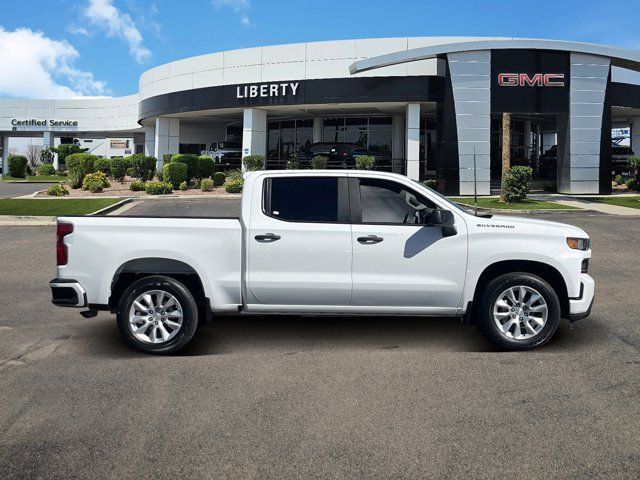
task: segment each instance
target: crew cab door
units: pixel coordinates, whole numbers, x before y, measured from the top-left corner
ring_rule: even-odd
[[[351,292],[351,232],[348,209],[348,178],[331,175],[276,175],[263,177],[262,182],[256,182],[253,197],[250,220],[247,229],[247,303],[252,310],[286,310],[288,306],[297,306],[294,311],[319,311],[318,306],[345,306],[349,304]]]
[[[414,189],[410,180],[403,182],[359,175],[350,179],[353,258],[352,276],[353,286],[351,306],[393,307],[399,311],[406,307],[418,308],[426,313],[454,313],[460,302],[464,286],[467,257],[467,244],[466,225],[462,217],[456,214],[454,228],[445,229],[441,226],[424,225],[425,218],[439,205]]]

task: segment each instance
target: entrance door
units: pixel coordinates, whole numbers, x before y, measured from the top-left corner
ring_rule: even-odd
[[[263,189],[252,193],[259,196],[262,191],[263,208],[261,212],[254,211],[247,227],[248,257],[247,279],[252,310],[287,310],[287,306],[297,305],[296,311],[315,311],[322,310],[321,306],[345,306],[349,304],[351,293],[351,229],[349,222],[347,177],[340,178],[333,176],[280,176],[267,177],[255,187]]]
[[[425,312],[454,313],[460,302],[465,279],[467,250],[466,226],[463,219],[454,212],[456,233],[450,236],[444,236],[442,227],[424,225],[424,218],[434,209],[439,207],[404,182],[363,177],[352,179],[350,186],[352,201],[352,229],[353,263],[352,273],[353,285],[351,306],[362,306],[392,307],[401,311],[403,307],[418,307]]]

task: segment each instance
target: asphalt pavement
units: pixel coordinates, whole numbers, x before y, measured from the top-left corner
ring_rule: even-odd
[[[55,274],[54,231],[52,227],[0,227],[0,295],[4,302],[0,317],[0,476],[4,479],[44,478],[193,479],[386,478],[563,479],[640,478],[640,326],[638,308],[640,221],[636,218],[580,213],[537,216],[578,225],[590,232],[594,255],[589,268],[597,283],[596,299],[591,316],[577,323],[572,331],[563,322],[554,341],[540,350],[518,353],[498,352],[472,328],[450,319],[412,318],[220,317],[201,331],[182,354],[165,358],[132,352],[119,340],[114,317],[106,313],[84,320],[75,310],[52,307],[47,283]]]
[[[52,183],[21,182],[14,182],[0,181],[0,199],[4,198],[8,198],[30,194],[43,190],[46,190]]]

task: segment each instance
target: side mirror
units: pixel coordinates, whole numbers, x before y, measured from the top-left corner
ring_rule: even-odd
[[[452,212],[448,210],[444,210],[436,208],[426,217],[426,224],[429,225],[435,226],[450,227],[454,225],[454,216]]]

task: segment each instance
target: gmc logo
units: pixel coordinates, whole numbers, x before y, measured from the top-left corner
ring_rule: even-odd
[[[549,74],[536,73],[531,76],[526,73],[500,73],[498,76],[498,82],[499,86],[510,87],[514,87],[518,86],[523,87],[527,86],[532,87],[564,87],[565,85],[564,79],[566,75],[557,73],[547,73]]]

